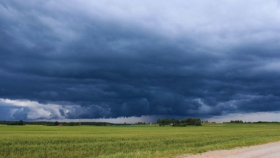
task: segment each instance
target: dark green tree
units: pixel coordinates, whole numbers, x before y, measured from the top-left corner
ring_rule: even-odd
[[[162,122],[159,118],[157,121],[157,124],[161,124]]]
[[[18,125],[24,125],[23,119],[22,121],[21,119],[18,123]]]
[[[170,120],[167,118],[166,118],[162,120],[162,124],[165,125],[169,125],[170,124]]]
[[[56,120],[54,124],[56,126],[58,126],[59,124]]]

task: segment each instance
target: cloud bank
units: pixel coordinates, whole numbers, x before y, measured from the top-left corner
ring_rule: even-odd
[[[40,2],[28,1],[4,1],[0,3],[0,119],[66,119],[77,118],[77,112],[82,119],[152,116],[162,115],[173,116],[190,116],[209,117],[227,115],[238,113],[274,112],[280,111],[280,72],[279,68],[280,64],[280,10],[279,1],[275,0],[263,1],[243,1],[227,2],[213,1],[209,2],[201,1],[143,1],[139,2],[129,1],[120,1],[116,2],[106,1],[71,1],[61,0]]]

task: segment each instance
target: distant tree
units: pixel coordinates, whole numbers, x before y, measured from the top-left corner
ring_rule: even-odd
[[[69,125],[70,126],[74,126],[75,125],[74,122],[70,122]]]
[[[157,122],[159,125],[160,126],[171,125],[171,123],[173,127],[184,127],[188,125],[195,125],[200,126],[202,125],[201,121],[202,123],[201,119],[197,118],[189,118],[182,120],[178,120],[174,119],[168,120],[170,119],[166,118],[161,120],[159,118]]]
[[[200,122],[201,124],[201,120],[198,118],[188,118],[183,121],[188,125],[195,125],[196,122]]]
[[[241,120],[231,120],[230,123],[243,123],[243,121]]]
[[[58,126],[60,124],[56,121],[55,120],[54,126]]]
[[[22,121],[21,119],[18,123],[18,125],[24,125],[23,119]]]
[[[157,125],[158,123],[160,127],[161,126],[163,125],[162,120],[158,119],[157,121]]]
[[[161,124],[161,120],[159,118],[157,121],[157,124]]]
[[[192,125],[192,118],[187,118],[184,122],[188,125]]]
[[[165,125],[169,125],[170,124],[170,120],[167,118],[166,118],[162,120],[162,124]]]
[[[134,124],[138,125],[142,125],[146,123],[144,122],[137,122]]]

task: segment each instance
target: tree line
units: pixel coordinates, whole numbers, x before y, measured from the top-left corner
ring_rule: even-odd
[[[172,119],[170,120],[167,118],[163,119],[159,119],[157,120],[157,124],[159,124],[159,126],[163,126],[167,125],[180,127],[184,127],[188,125],[201,126],[202,124],[201,120],[198,118],[187,118],[183,120]]]
[[[278,123],[276,124],[280,123],[280,122],[276,121],[268,122],[270,121],[263,121],[251,122],[247,122],[240,120],[232,120],[229,122],[222,122],[225,123],[238,123],[242,124],[243,123],[248,123],[246,124],[251,123],[255,124],[262,123]]]
[[[13,125],[25,125],[25,122],[22,120],[18,120],[20,121],[0,121],[0,124]]]
[[[105,126],[114,125],[113,123],[103,122],[62,122],[54,121],[56,122],[50,121],[41,121],[27,122],[29,121],[24,122],[23,120],[15,121],[1,121],[0,119],[0,124],[7,125],[35,125],[52,126],[60,126],[58,125],[67,126],[71,126],[88,125],[101,126]]]

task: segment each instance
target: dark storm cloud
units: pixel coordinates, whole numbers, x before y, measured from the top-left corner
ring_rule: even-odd
[[[114,4],[107,2],[84,2],[79,4],[74,1],[60,1],[28,2],[6,1],[0,3],[0,98],[4,98],[1,102],[1,119],[10,118],[36,119],[43,118],[110,118],[147,115],[202,116],[213,116],[234,113],[280,111],[279,70],[280,17],[278,1],[260,2],[256,5],[253,0],[249,2],[223,3],[215,6],[217,10],[210,9],[213,4],[201,1],[189,3],[180,0],[175,3],[163,2],[126,2],[118,4]],[[17,107],[19,101],[36,101],[22,107]],[[9,107],[6,100],[16,100]]]

